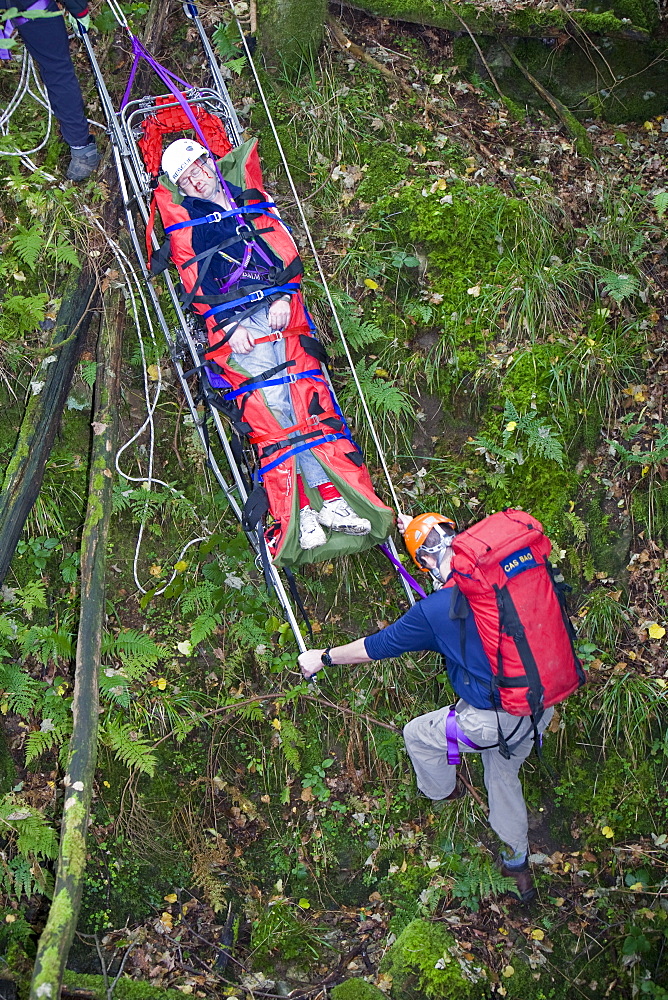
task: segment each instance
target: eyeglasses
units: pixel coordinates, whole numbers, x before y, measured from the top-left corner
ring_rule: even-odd
[[[185,176],[183,174],[178,181],[179,186],[195,181],[201,176],[206,175],[210,175],[210,170],[205,166],[208,159],[208,155],[201,157],[192,164]]]

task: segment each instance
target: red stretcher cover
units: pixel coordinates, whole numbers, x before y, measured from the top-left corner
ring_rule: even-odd
[[[385,541],[394,521],[393,511],[377,497],[363,459],[344,422],[329,381],[313,354],[318,353],[314,330],[300,291],[290,297],[291,317],[283,333],[287,358],[295,362],[288,370],[291,375],[319,370],[317,375],[296,380],[289,387],[295,417],[294,434],[322,431],[322,440],[316,437],[312,452],[339,491],[358,514],[371,520],[370,535],[356,536],[330,531],[326,545],[306,552],[299,547],[298,497],[295,483],[296,465],[286,434],[267,405],[261,387],[235,398],[259,459],[259,474],[267,495],[269,511],[273,521],[267,533],[272,561],[279,566],[296,566],[359,551]],[[220,119],[195,104],[190,105],[212,152],[219,158],[219,167],[224,179],[253,194],[245,204],[271,200],[265,193],[255,139],[232,149]],[[174,132],[192,134],[191,124],[180,107],[168,107],[145,120],[139,145],[149,174],[158,179],[165,135],[171,142]],[[286,269],[299,255],[288,229],[271,214],[244,218],[254,230],[272,229],[259,237],[282,261]],[[147,251],[151,254],[150,238],[156,207],[165,229],[189,218],[175,187],[162,175],[156,185],[147,235]],[[187,295],[197,282],[199,265],[182,266],[193,257],[192,228],[186,227],[170,233],[170,254]],[[214,362],[233,391],[239,388],[249,377],[229,363],[230,349],[226,344],[205,355],[207,362]],[[221,318],[215,315],[204,319],[210,345],[218,345],[224,333],[215,329]],[[318,492],[305,486],[314,510],[323,504]],[[208,305],[195,302],[192,308],[201,315],[210,310]],[[344,434],[333,434],[338,424],[343,426]],[[301,277],[297,275],[289,280],[298,286]],[[271,455],[263,459],[263,450],[269,446]],[[285,446],[278,449],[270,447],[280,442]]]

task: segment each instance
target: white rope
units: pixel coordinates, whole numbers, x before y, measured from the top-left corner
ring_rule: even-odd
[[[0,133],[4,136],[8,136],[11,119],[27,95],[33,98],[36,103],[47,111],[48,116],[46,133],[41,143],[30,150],[20,150],[15,147],[11,150],[3,150],[2,155],[22,158],[33,172],[38,169],[34,163],[28,159],[31,155],[40,151],[46,146],[51,134],[53,114],[46,90],[35,69],[34,62],[28,52],[24,51],[21,63],[21,72],[19,82],[16,90],[5,109],[0,112]]]
[[[154,415],[162,389],[162,372],[159,362],[157,366],[157,377],[153,401],[151,396],[146,355],[135,291],[139,296],[151,339],[158,355],[157,342],[148,304],[141,281],[134,270],[133,265],[118,243],[111,238],[88,207],[83,205],[87,217],[102,234],[110,248],[123,275],[137,335],[142,363],[144,394],[147,411],[146,419],[132,437],[118,450],[115,460],[115,467],[118,474],[128,482],[147,484],[147,493],[155,485],[161,486],[175,494],[183,495],[169,484],[153,476],[155,445]],[[149,427],[148,470],[146,475],[134,476],[124,471],[120,465],[120,457]],[[145,595],[148,591],[141,583],[138,576],[138,565],[146,524],[146,520],[141,520],[133,560],[133,579],[139,591]],[[209,538],[209,534],[192,539],[183,547],[174,565],[177,565],[191,546]],[[159,589],[153,592],[156,596],[162,594],[179,574],[175,567],[169,580]],[[147,497],[145,513],[149,502]]]
[[[107,0],[108,5],[119,25],[129,31],[130,31],[130,27],[124,12],[119,4],[114,0]]]
[[[371,434],[397,512],[402,510],[390,473],[384,451],[374,425],[372,418],[354,363],[322,264],[298,193],[258,74],[240,22],[234,10],[233,0],[228,1],[239,32],[272,133],[288,179],[295,203],[298,209],[313,257],[344,349]]]

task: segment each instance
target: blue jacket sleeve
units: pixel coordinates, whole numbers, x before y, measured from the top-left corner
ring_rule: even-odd
[[[87,0],[60,0],[61,4],[76,18],[80,18],[89,13]]]
[[[398,656],[404,653],[425,650],[431,650],[438,651],[435,634],[424,613],[421,603],[417,603],[395,622],[379,632],[365,638],[365,648],[368,656],[374,660]]]

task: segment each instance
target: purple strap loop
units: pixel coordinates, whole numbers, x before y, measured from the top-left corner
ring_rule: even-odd
[[[427,595],[421,586],[392,553],[387,545],[382,544],[377,546],[394,566],[402,577],[421,598],[426,598]]]
[[[489,749],[489,747],[482,747],[473,742],[463,731],[457,722],[455,706],[451,706],[446,721],[445,728],[447,747],[447,761],[449,765],[459,765],[461,762],[461,757],[459,749],[459,742],[473,750]]]
[[[24,16],[17,16],[12,19],[7,19],[0,27],[0,59],[7,60],[12,58],[8,47],[2,47],[2,39],[9,40],[13,34],[16,27],[24,24],[32,19]],[[48,10],[49,0],[35,0],[23,13],[40,10],[44,11]]]

